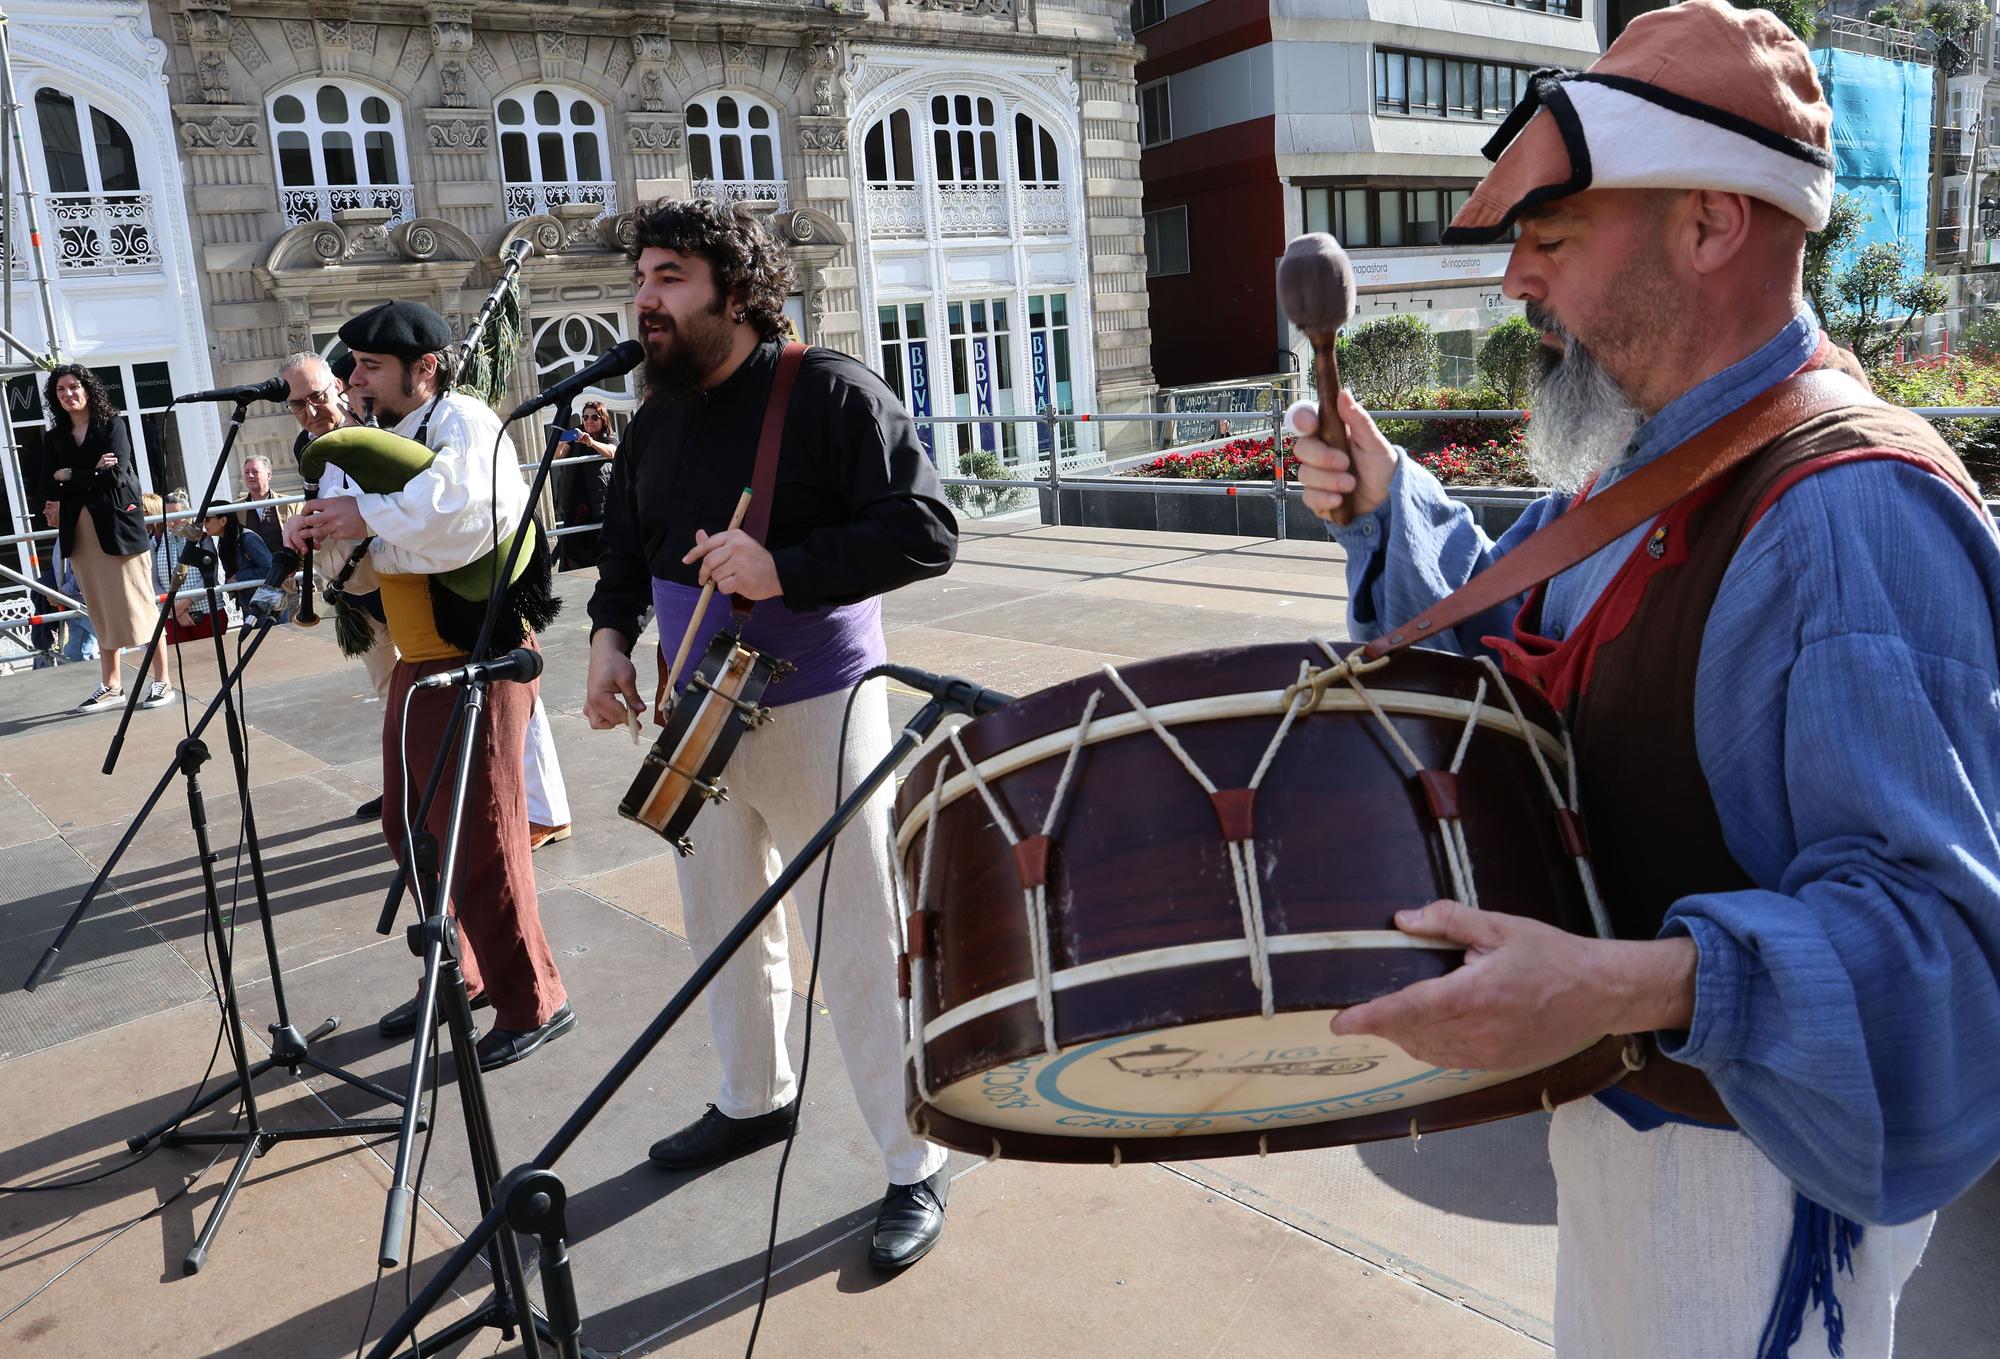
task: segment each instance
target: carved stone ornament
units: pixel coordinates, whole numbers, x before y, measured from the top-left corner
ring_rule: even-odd
[[[800,131],[801,143],[805,149],[826,152],[845,152],[848,148],[848,131],[844,123],[825,126],[803,126]]]
[[[754,65],[754,50],[752,44],[746,40],[725,40],[722,48],[723,62],[726,68],[745,68]]]
[[[937,11],[957,13],[978,17],[1012,18],[1015,11],[1015,0],[905,0],[921,11]]]
[[[287,332],[289,349],[293,352],[310,352],[316,348],[313,342],[310,321],[295,319],[288,323]]]
[[[318,43],[324,48],[340,48],[351,47],[352,36],[349,20],[342,18],[335,19],[320,19],[316,21]]]
[[[814,70],[831,71],[838,63],[838,49],[836,37],[831,32],[812,35],[805,47],[808,64]]]
[[[188,41],[194,45],[225,45],[230,41],[231,31],[229,0],[189,0],[185,12]]]
[[[631,37],[634,59],[638,61],[663,63],[668,60],[672,50],[670,35],[663,32],[634,32]]]
[[[429,7],[432,42],[437,53],[449,55],[463,55],[472,48],[474,36],[471,7],[467,5],[451,5],[440,4]]]
[[[657,71],[648,71],[642,76],[640,103],[641,110],[647,112],[666,112],[665,82],[661,73]]]
[[[835,113],[833,82],[831,76],[822,74],[814,79],[812,96],[813,100],[813,113],[817,116],[831,116]]]
[[[220,53],[211,51],[201,54],[196,63],[196,75],[200,93],[200,103],[230,103],[230,84],[227,61]]]
[[[466,80],[464,64],[456,60],[445,60],[439,68],[443,106],[451,108],[467,108]]]
[[[183,122],[178,131],[187,150],[256,150],[259,139],[259,124],[252,120],[227,118],[218,113],[206,122]]]
[[[459,118],[447,123],[432,123],[428,129],[428,139],[432,150],[449,151],[484,150],[490,146],[490,129],[485,123]]]
[[[678,125],[661,122],[641,121],[634,120],[627,126],[631,150],[659,152],[678,150],[682,142],[682,128]]]

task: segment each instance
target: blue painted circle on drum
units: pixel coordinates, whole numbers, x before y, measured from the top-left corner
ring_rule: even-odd
[[[1078,1112],[1118,1118],[1145,1119],[1186,1119],[1193,1117],[1208,1120],[1249,1117],[1289,1113],[1338,1102],[1351,1103],[1423,1083],[1451,1073],[1449,1069],[1433,1067],[1403,1079],[1364,1090],[1346,1092],[1295,1103],[1233,1110],[1142,1111],[1113,1109],[1081,1102],[1064,1094],[1057,1085],[1062,1074],[1077,1063],[1108,1048],[1170,1036],[1178,1030],[1164,1029],[1113,1037],[1066,1051],[1036,1074],[1035,1092],[1053,1105]]]

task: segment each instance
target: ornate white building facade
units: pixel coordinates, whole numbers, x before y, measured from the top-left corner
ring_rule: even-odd
[[[1136,408],[1151,397],[1132,46],[1126,0],[680,0],[676,3],[349,3],[343,0],[153,0],[153,20],[164,33],[209,341],[221,381],[260,381],[289,350],[327,350],[344,319],[391,296],[424,299],[458,325],[469,320],[512,240],[526,236],[538,247],[523,273],[524,346],[511,385],[515,396],[574,371],[631,330],[630,267],[621,250],[634,208],[664,196],[713,196],[769,210],[799,268],[791,315],[803,336],[877,365],[919,414]],[[1059,441],[1034,427],[940,426],[931,443],[947,467],[961,448],[988,447],[1015,462],[1036,458]],[[284,463],[293,427],[268,407],[244,442]],[[602,394],[627,407],[636,393],[623,382]]]
[[[0,222],[11,312],[1,323],[31,349],[92,366],[127,417],[144,486],[161,491],[205,476],[222,431],[214,407],[168,408],[172,394],[212,386],[197,283],[196,244],[182,205],[185,196],[165,75],[168,53],[142,0],[9,0],[6,12],[27,177],[17,167]],[[6,412],[19,456],[3,469],[11,532],[41,529],[36,481],[47,419],[40,375],[20,372],[22,355],[6,352]],[[26,227],[31,202],[44,245],[35,252]],[[47,279],[54,335],[40,305],[39,277]]]

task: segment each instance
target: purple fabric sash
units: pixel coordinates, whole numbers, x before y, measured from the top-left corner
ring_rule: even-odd
[[[762,700],[769,706],[782,706],[850,689],[871,668],[887,660],[879,598],[804,612],[788,610],[779,598],[758,601],[743,629],[743,642],[761,652],[791,663],[796,669],[773,683]],[[653,597],[662,657],[670,662],[698,602],[700,590],[654,577]],[[731,622],[730,598],[719,592],[711,599],[677,685],[684,686],[716,634]]]

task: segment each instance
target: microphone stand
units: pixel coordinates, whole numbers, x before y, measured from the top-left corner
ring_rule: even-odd
[[[33,991],[54,961],[61,943],[82,917],[178,773],[184,781],[203,887],[206,922],[218,963],[225,1023],[235,1070],[222,1086],[193,1105],[187,1116],[239,1091],[243,1108],[237,1126],[215,1134],[172,1131],[182,1119],[172,1120],[126,1140],[128,1148],[137,1153],[158,1138],[164,1145],[238,1145],[240,1149],[206,1221],[183,1260],[183,1276],[197,1274],[252,1162],[277,1142],[373,1135],[398,1129],[399,1119],[372,1119],[303,1127],[267,1126],[257,1103],[254,1080],[280,1066],[296,1077],[304,1064],[394,1103],[398,1099],[391,1091],[312,1057],[306,1046],[334,1029],[339,1020],[329,1018],[309,1036],[301,1036],[285,1017],[282,983],[247,788],[247,770],[232,690],[271,631],[272,619],[263,619],[233,669],[228,665],[220,630],[214,636],[221,681],[220,689],[177,748],[174,761],[162,775],[63,930],[31,975],[26,988]],[[271,1058],[250,1064],[234,975],[230,928],[223,920],[200,772],[212,754],[201,736],[218,713],[225,713],[279,1021],[270,1027],[275,1039]],[[213,553],[201,544],[188,543],[182,562],[200,570],[213,615],[221,616]]]
[[[247,1064],[227,948],[219,946],[227,1012],[237,1059],[235,1074],[194,1104],[190,1115],[240,1091],[248,1124],[245,1148],[202,1233],[184,1261],[185,1273],[197,1273],[250,1159],[278,1140],[299,1136],[343,1136],[387,1131],[401,1126],[397,1120],[344,1121],[324,1129],[278,1132],[261,1127],[252,1087],[254,1080],[277,1068],[297,1080],[303,1067],[328,1075],[392,1105],[402,1102],[393,1091],[316,1056],[310,1046],[338,1028],[339,1017],[328,1017],[310,1033],[302,1033],[290,1016],[250,786],[246,734],[235,700],[236,684],[274,625],[265,617],[232,670],[226,650],[215,553],[200,541],[188,541],[181,550],[176,578],[164,601],[139,671],[143,682],[173,610],[180,584],[192,572],[200,575],[214,625],[212,637],[220,690],[178,749],[175,758],[25,982],[24,990],[35,991],[56,967],[61,950],[98,897],[177,772],[186,778],[206,896],[213,912],[217,894],[211,853],[206,840],[206,815],[196,774],[211,754],[199,737],[218,712],[223,713],[276,1017],[270,1026],[271,1056]],[[222,473],[252,397],[237,400],[193,523],[204,523],[216,499]],[[112,773],[139,695],[136,684],[102,770]],[[128,1147],[138,1152],[176,1126],[171,1120],[128,1139]],[[189,1136],[175,1133],[165,1137],[168,1144],[184,1144]]]
[[[508,1173],[496,1186],[497,1203],[487,1204],[484,1216],[369,1353],[369,1359],[390,1359],[476,1258],[501,1241],[512,1243],[515,1232],[534,1234],[541,1248],[541,1273],[550,1333],[559,1359],[580,1359],[593,1353],[582,1346],[581,1319],[567,1250],[566,1191],[553,1167],[689,1009],[740,946],[761,928],[764,920],[910,753],[925,742],[949,712],[967,712],[963,690],[930,699],[909,721],[897,741],[718,944],[533,1159]],[[477,1314],[454,1323],[420,1344],[423,1355],[436,1352],[490,1323]]]
[[[425,963],[417,1001],[416,1027],[390,1192],[386,1202],[378,1259],[385,1269],[401,1263],[415,1197],[410,1175],[432,1034],[442,1002],[469,1144],[472,1175],[483,1216],[493,1216],[501,1170],[498,1146],[477,1052],[477,1034],[458,953],[458,931],[447,906],[458,863],[463,813],[489,677],[476,669],[460,691],[413,820],[404,859],[387,894],[377,931],[390,933],[406,880],[415,884],[419,919],[405,931],[409,946]],[[518,1326],[526,1359],[540,1359],[543,1339],[568,1359],[581,1359],[582,1352],[563,1342],[564,1327],[573,1335],[577,1326],[573,1293],[563,1314],[561,1299],[552,1293],[553,1320],[533,1309],[518,1240],[513,1233],[491,1233],[482,1244],[494,1285],[488,1302],[453,1325],[451,1334],[462,1337],[492,1326],[509,1340]],[[488,660],[508,581],[530,535],[521,532],[497,572],[480,633],[466,664]],[[521,526],[527,529],[533,506],[546,484],[558,445],[556,435],[573,420],[569,401],[564,401],[532,481]],[[428,828],[431,810],[448,768],[454,773],[442,847]],[[567,1271],[560,1247],[544,1251],[544,1265]]]

